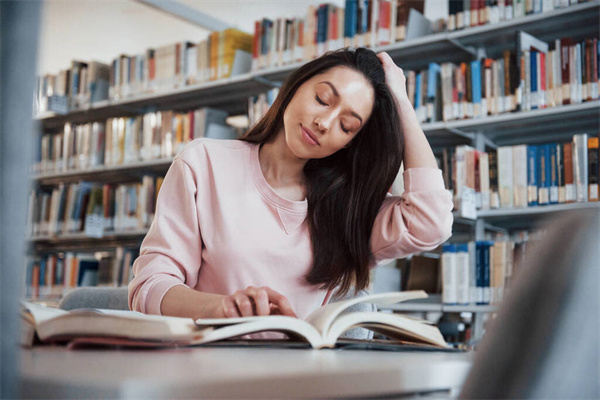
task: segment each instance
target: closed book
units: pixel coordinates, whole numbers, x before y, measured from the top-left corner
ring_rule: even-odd
[[[565,202],[568,203],[575,202],[576,196],[574,177],[573,152],[573,142],[567,142],[563,144],[564,164],[565,195]]]
[[[470,263],[468,247],[466,243],[457,245],[456,260],[456,269],[457,275],[456,279],[457,283],[457,292],[456,303],[463,305],[469,304],[470,300]]]
[[[540,161],[539,168],[539,184],[538,201],[539,205],[546,205],[550,203],[551,169],[551,165],[550,156],[551,148],[549,144],[544,144],[540,146],[539,161]]]
[[[600,158],[599,139],[596,135],[596,137],[589,137],[588,140],[588,201],[599,201],[599,189],[600,179],[599,160]]]
[[[514,198],[513,189],[514,185],[513,170],[513,151],[512,146],[499,146],[497,150],[498,178],[498,188],[500,204],[500,208],[512,208],[514,205]]]
[[[573,136],[573,155],[574,177],[576,200],[578,202],[588,202],[588,153],[587,149],[588,141],[588,134],[577,134]]]
[[[565,170],[564,153],[564,149],[563,144],[559,143],[555,143],[556,151],[556,169],[558,185],[558,203],[566,203],[565,177]]]
[[[527,174],[528,178],[527,193],[528,198],[527,199],[528,206],[538,206],[538,156],[539,146],[535,145],[527,145]]]
[[[527,194],[528,190],[527,155],[527,145],[517,145],[513,147],[513,195],[514,207],[527,207],[528,203],[528,198]]]
[[[556,204],[559,202],[558,171],[558,159],[556,143],[552,143],[548,145],[550,148],[550,178],[549,201],[550,204]]]
[[[481,197],[481,209],[486,210],[490,208],[490,188],[489,165],[489,157],[488,153],[483,152],[479,152],[479,161],[478,165],[479,169],[479,185]]]
[[[453,244],[445,244],[442,248],[442,257],[441,261],[442,273],[442,300],[443,304],[453,305],[458,303],[458,287],[457,246]]]
[[[499,208],[500,204],[498,186],[498,174],[497,151],[493,150],[488,153],[489,163],[489,170],[490,192],[490,208],[495,209]]]

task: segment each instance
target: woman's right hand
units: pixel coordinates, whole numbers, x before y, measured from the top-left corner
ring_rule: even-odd
[[[268,287],[256,287],[250,286],[245,289],[239,290],[228,296],[224,296],[221,302],[221,311],[224,317],[228,318],[237,317],[255,316],[278,315],[297,317],[291,306],[289,300],[281,294]]]

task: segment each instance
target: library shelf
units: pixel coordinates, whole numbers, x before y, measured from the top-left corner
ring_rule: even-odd
[[[539,141],[541,137],[545,142],[569,139],[574,133],[585,132],[593,133],[600,131],[600,100],[596,100],[579,104],[565,105],[548,108],[495,115],[482,118],[458,120],[443,122],[426,123],[421,126],[433,147],[464,144],[473,139],[476,132],[485,132],[485,136],[493,140],[498,145],[513,143],[517,136],[522,144]],[[31,179],[38,181],[42,185],[53,185],[63,182],[74,182],[87,179],[102,182],[130,181],[146,173],[165,173],[172,162],[171,158],[108,166],[101,166],[80,170],[70,170],[63,172],[42,173],[34,174]],[[572,123],[577,120],[577,124]]]
[[[556,33],[561,31],[561,37],[570,36],[575,38],[597,35],[600,29],[597,23],[600,11],[600,0],[591,1],[539,14],[528,15],[517,19],[451,32],[442,32],[385,46],[374,47],[375,52],[386,51],[403,69],[418,69],[427,67],[429,62],[460,62],[470,57],[474,59],[477,53],[477,48],[486,48],[488,57],[497,57],[501,54],[494,47],[506,49],[509,42],[514,40],[517,29],[524,29],[543,40],[550,40],[556,38]],[[138,95],[120,100],[107,100],[94,104],[83,110],[76,110],[64,115],[48,113],[35,117],[46,130],[60,129],[66,122],[81,123],[96,121],[118,116],[137,115],[147,111],[167,109],[182,110],[207,106],[225,109],[231,114],[245,113],[248,97],[265,91],[278,84],[292,71],[308,61],[254,71],[225,79],[186,86],[177,89],[154,93]]]
[[[546,142],[569,139],[576,133],[595,133],[600,129],[600,99],[587,102],[539,109],[501,114],[479,118],[427,123],[422,125],[423,130],[433,146],[441,146],[463,144],[473,139],[476,132],[484,132],[486,137],[499,146],[516,143],[514,141],[525,144],[537,142],[541,139]]]
[[[39,182],[42,186],[55,185],[62,182],[64,183],[77,182],[83,180],[89,180],[101,183],[113,183],[126,182],[138,179],[144,175],[155,173],[160,174],[166,173],[174,158],[167,158],[153,160],[106,166],[100,166],[83,169],[74,169],[63,172],[41,173],[32,175],[32,179]]]
[[[135,229],[116,232],[105,232],[101,238],[87,236],[84,232],[69,233],[53,236],[43,235],[28,237],[28,241],[36,252],[51,251],[56,251],[57,247],[61,251],[83,251],[89,249],[95,251],[99,251],[105,249],[113,249],[119,246],[126,247],[139,246],[149,229]]]
[[[437,294],[430,294],[428,298],[410,301],[394,304],[385,304],[377,305],[378,309],[383,310],[387,310],[397,312],[454,312],[458,313],[462,312],[483,313],[498,312],[498,306],[493,304],[489,305],[470,304],[466,305],[446,305],[441,302],[441,295]]]
[[[46,113],[42,116],[36,118],[42,125],[43,129],[50,130],[62,128],[66,122],[77,123],[83,123],[102,120],[112,117],[132,116],[139,115],[146,112],[160,110],[185,110],[207,106],[226,110],[232,115],[246,113],[247,97],[266,91],[272,87],[261,79],[254,79],[252,72],[216,81],[212,81],[189,85],[175,89],[141,94],[121,99],[105,100],[95,103],[84,109],[74,110],[67,114]]]

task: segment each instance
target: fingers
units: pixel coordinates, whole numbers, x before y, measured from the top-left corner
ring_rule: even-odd
[[[226,318],[232,318],[241,317],[241,315],[239,311],[233,296],[226,296],[223,300],[222,306],[223,310],[223,313]]]
[[[401,71],[403,71],[402,68],[398,67],[395,63],[391,57],[387,52],[381,52],[377,54],[377,55],[379,59],[384,67],[394,67],[400,70]]]
[[[256,315],[263,316],[270,314],[269,299],[267,291],[263,288],[248,287],[246,291],[249,296],[253,301]]]
[[[279,293],[268,287],[264,287],[269,297],[269,302],[275,305],[282,315],[294,317],[298,318],[292,308],[291,304],[287,298]]]

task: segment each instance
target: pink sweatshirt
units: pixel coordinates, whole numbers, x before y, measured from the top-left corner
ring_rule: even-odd
[[[133,266],[134,278],[129,285],[129,305],[131,309],[149,314],[160,314],[160,305],[165,293],[175,285],[184,285],[202,292],[227,295],[250,286],[268,286],[287,297],[299,318],[303,318],[326,301],[327,292],[307,284],[304,279],[312,264],[312,254],[307,220],[307,201],[293,201],[283,198],[268,184],[261,171],[258,155],[259,146],[241,141],[198,139],[191,142],[174,160],[160,189],[154,220],[141,246],[140,254]],[[404,172],[405,193],[400,197],[388,196],[381,207],[372,231],[371,246],[376,261],[405,257],[412,253],[433,249],[450,237],[453,219],[451,194],[445,190],[440,169],[412,168]]]

